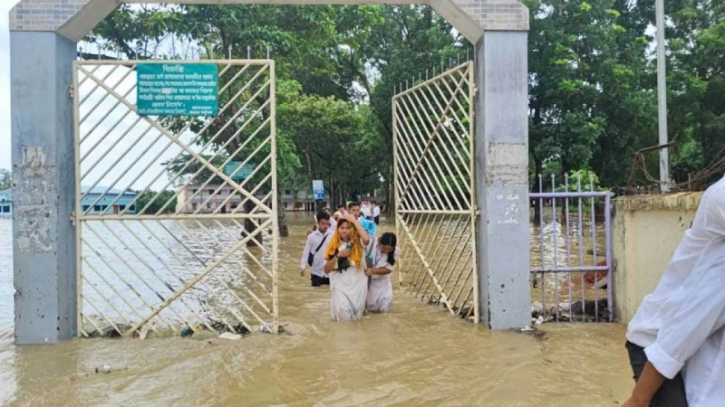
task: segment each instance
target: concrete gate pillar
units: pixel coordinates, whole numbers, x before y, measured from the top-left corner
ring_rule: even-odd
[[[10,34],[11,54],[11,101],[12,157],[14,196],[13,220],[15,308],[15,337],[18,344],[41,343],[53,343],[74,337],[77,325],[76,316],[76,251],[75,228],[71,223],[75,195],[73,117],[72,100],[69,93],[72,80],[72,63],[76,55],[76,43],[53,32],[14,32]]]
[[[453,6],[443,0],[430,0],[433,7],[475,45],[475,79],[477,90],[475,106],[476,186],[476,200],[480,213],[477,230],[479,293],[481,320],[492,329],[520,328],[530,324],[530,240],[528,198],[528,69],[527,33],[529,26],[529,10],[517,0],[452,0]],[[462,11],[470,20],[461,17],[456,10]]]
[[[478,255],[481,319],[493,329],[521,328],[531,323],[529,274],[530,270],[530,229],[528,195],[528,130],[527,31],[487,31],[475,45],[477,98],[475,112],[476,173],[477,203],[480,210],[478,225]]]

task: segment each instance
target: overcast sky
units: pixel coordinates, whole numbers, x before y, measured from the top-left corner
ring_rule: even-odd
[[[18,0],[0,0],[0,168],[10,169],[10,86],[9,28],[9,11]]]
[[[129,110],[123,105],[112,107],[118,101],[111,97],[102,100],[105,93],[98,88],[90,95],[80,109],[82,117],[95,105],[101,101],[100,105],[84,122],[81,129],[85,139],[81,149],[82,156],[88,154],[81,169],[85,176],[82,182],[86,185],[110,186],[119,189],[144,189],[149,186],[155,189],[165,189],[169,181],[160,163],[176,156],[182,150],[176,145],[171,145],[169,149],[163,149],[170,143],[166,137],[157,137],[158,132],[142,133],[149,126],[145,121],[137,122],[135,114],[125,115]],[[18,0],[0,0],[0,168],[11,169],[10,99],[9,11]],[[128,71],[124,68],[120,68],[107,78],[107,83],[118,83],[118,90],[128,89],[135,81],[135,75],[126,76],[125,80],[120,80]],[[94,87],[89,79],[81,88],[81,97]],[[97,73],[102,78],[110,68],[101,68]],[[115,170],[109,172],[110,162],[118,160]],[[135,101],[135,92],[128,94],[128,101]],[[187,141],[191,134],[187,132],[181,138]]]

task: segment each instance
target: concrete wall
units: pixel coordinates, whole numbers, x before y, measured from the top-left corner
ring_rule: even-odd
[[[613,203],[614,213],[612,221],[612,245],[614,273],[614,296],[616,317],[622,322],[629,322],[638,308],[643,298],[654,290],[664,270],[686,230],[690,228],[703,193],[681,193],[661,196],[641,196],[617,198]]]

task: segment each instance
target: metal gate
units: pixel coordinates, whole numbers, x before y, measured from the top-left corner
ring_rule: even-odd
[[[611,195],[610,191],[596,190],[592,182],[582,188],[581,172],[571,179],[567,175],[562,186],[552,175],[550,185],[545,185],[540,175],[538,181],[539,192],[529,194],[531,206],[531,237],[532,317],[539,322],[613,322],[611,231]]]
[[[475,92],[473,62],[467,62],[393,96],[393,121],[396,229],[402,252],[398,271],[401,286],[427,303],[441,305],[451,314],[479,322],[479,313],[475,225],[477,214],[475,199],[474,166],[474,98]]]
[[[270,60],[203,61],[207,66],[216,65],[218,114],[207,116],[146,116],[137,114],[137,61],[75,61],[73,78],[77,196],[74,218],[77,229],[79,335],[92,336],[190,334],[201,329],[244,333],[257,329],[272,332],[278,331],[278,238],[275,121],[275,83],[274,62]],[[201,62],[173,61],[143,61],[148,64],[166,64],[179,70]],[[190,75],[182,80],[214,80]]]

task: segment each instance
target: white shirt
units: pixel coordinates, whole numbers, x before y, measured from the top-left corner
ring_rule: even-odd
[[[329,220],[330,224],[328,231],[332,231],[336,230],[337,222],[334,217],[331,216]]]
[[[364,217],[366,217],[366,218],[371,216],[371,209],[369,206],[365,205],[361,208],[361,212],[362,212]]]
[[[376,205],[376,206],[373,207],[373,217],[377,217],[380,216],[381,212],[380,207]]]
[[[324,257],[328,243],[330,241],[333,229],[329,228],[323,235],[318,229],[309,234],[306,240],[306,244],[301,258],[300,269],[303,270],[308,267],[307,261],[309,253],[315,253],[313,263],[311,267],[311,273],[321,277],[325,277],[324,268],[325,262]],[[320,249],[315,252],[319,245]],[[323,238],[326,240],[322,243]]]
[[[627,340],[644,348],[648,359],[663,376],[672,379],[682,369],[689,407],[722,407],[725,403],[725,340],[723,335],[725,323],[725,177],[704,192],[692,227],[686,232],[655,291],[646,297],[628,327]]]

